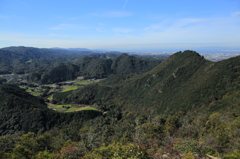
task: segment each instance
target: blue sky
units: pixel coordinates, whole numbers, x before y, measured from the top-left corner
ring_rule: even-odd
[[[169,0],[165,1],[161,0],[0,0],[0,47],[15,46],[28,46],[44,48],[58,47],[67,48],[78,48],[101,49],[124,51],[176,51],[190,49],[200,52],[236,52],[240,53],[240,0]]]

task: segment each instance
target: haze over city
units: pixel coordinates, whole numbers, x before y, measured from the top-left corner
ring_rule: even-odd
[[[146,1],[146,0],[87,0],[53,0],[49,1],[45,0],[2,0],[0,3],[0,47],[17,46],[28,46],[44,48],[60,47],[63,48],[77,48],[102,49],[120,51],[160,51],[158,52],[168,51],[173,52],[181,50],[194,50],[201,53],[240,53],[240,0],[213,0],[209,1],[205,0],[200,1],[184,0],[180,1],[176,0],[163,1],[155,0]]]

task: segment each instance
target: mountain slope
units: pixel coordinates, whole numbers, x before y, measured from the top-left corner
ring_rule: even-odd
[[[65,100],[60,102],[93,104],[104,112],[102,116],[93,112],[82,114],[77,113],[69,114],[63,114],[45,110],[44,105],[38,106],[31,103],[34,99],[36,104],[42,102],[33,97],[25,94],[17,87],[9,89],[10,85],[0,85],[1,90],[0,103],[0,110],[6,110],[4,114],[0,114],[0,130],[1,134],[11,133],[15,131],[19,131],[21,127],[27,128],[24,130],[37,132],[40,129],[31,129],[36,125],[40,127],[38,123],[43,124],[45,129],[50,131],[41,135],[36,136],[31,133],[22,136],[20,141],[15,139],[15,142],[11,142],[10,138],[15,136],[4,136],[0,138],[0,145],[5,145],[0,148],[0,153],[9,158],[22,155],[28,157],[29,150],[36,150],[30,155],[43,158],[52,157],[59,158],[63,157],[68,158],[113,158],[117,156],[122,157],[131,158],[141,155],[137,158],[207,158],[207,156],[230,159],[238,159],[240,155],[240,108],[240,56],[219,62],[211,62],[206,60],[194,51],[186,51],[176,53],[153,69],[143,74],[137,75],[112,75],[98,84],[90,85],[69,93]],[[84,122],[81,122],[99,115],[100,117]],[[43,112],[39,115],[34,111]],[[13,148],[6,151],[5,147]],[[26,119],[27,124],[23,124]],[[50,129],[56,127],[58,129]]]
[[[140,74],[146,72],[150,70],[156,66],[161,62],[161,60],[145,59],[141,59],[134,56],[130,56],[126,54],[122,54],[115,59],[114,59],[112,63],[111,68],[112,69],[114,74],[122,75],[129,74]]]
[[[77,125],[81,125],[83,121],[85,121],[101,115],[101,113],[97,111],[80,111],[82,112],[63,114],[65,113],[59,113],[52,110],[48,109],[43,100],[39,99],[36,97],[30,95],[23,90],[18,87],[14,85],[0,85],[0,135],[12,134],[18,131],[23,131],[27,132],[29,131],[33,132],[44,131],[48,130],[54,127],[59,127],[65,126],[75,121]]]
[[[173,55],[153,69],[151,71],[122,80],[114,84],[109,85],[105,84],[110,82],[100,83],[77,90],[69,99],[75,102],[79,103],[83,102],[96,103],[100,105],[104,105],[110,107],[118,107],[127,112],[129,111],[140,112],[147,109],[152,109],[157,113],[166,114],[171,113],[175,113],[179,111],[187,112],[187,111],[200,108],[206,106],[212,106],[217,101],[221,101],[225,95],[234,93],[240,89],[239,81],[240,63],[240,57],[237,57],[215,63],[206,60],[201,56],[195,52],[191,51],[187,51],[183,52],[179,52]]]
[[[60,63],[62,63],[66,64],[80,57],[87,55],[88,55],[92,52],[84,51],[76,51],[66,50],[46,49],[42,49],[30,47],[8,47],[0,49],[0,74],[18,73],[19,74],[27,73],[36,71],[38,69],[43,69],[47,70],[53,68]]]
[[[34,80],[34,82],[39,82],[44,84],[76,79],[77,76],[83,76],[86,78],[105,78],[112,74],[124,75],[127,74],[140,74],[150,70],[159,64],[162,60],[148,59],[142,59],[132,56],[126,55],[128,54],[123,54],[115,58],[109,58],[114,56],[110,54],[104,54],[107,56],[97,56],[95,55],[85,56],[76,60],[73,64],[59,65],[52,69],[46,72],[38,73],[33,73],[28,76],[28,80]]]

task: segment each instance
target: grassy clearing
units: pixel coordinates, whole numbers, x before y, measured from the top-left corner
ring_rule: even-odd
[[[39,90],[35,89],[35,87],[28,87],[25,91],[34,96],[40,96],[45,89]],[[22,86],[18,86],[21,88],[26,89]]]
[[[59,112],[65,112],[67,110],[69,109],[63,107],[63,106],[67,106],[71,107],[71,105],[50,105],[52,106],[47,106],[50,108]]]
[[[70,106],[71,108],[71,105],[67,104],[69,105],[58,105],[52,106],[56,109],[59,109],[63,107],[64,106]]]
[[[28,87],[26,90],[26,92],[32,92],[30,91],[36,89],[33,87]]]
[[[99,82],[99,80],[95,80],[91,81],[87,80],[82,80],[84,81],[80,81],[74,82],[74,84],[79,85],[86,85],[94,83]]]
[[[32,60],[28,60],[30,61],[26,61],[26,63],[32,63]]]
[[[86,107],[81,108],[76,111],[89,110],[94,110],[98,111],[99,110],[90,106],[86,106]]]
[[[50,96],[46,99],[51,100],[53,99],[53,95]]]
[[[94,81],[77,81],[79,82],[75,82],[74,84],[83,85],[87,85],[92,83]]]
[[[32,92],[37,91],[35,92],[40,92],[40,91],[35,89],[35,87],[27,87],[27,88],[26,90],[25,86],[19,85],[20,88],[25,89],[26,92]]]
[[[43,93],[41,92],[37,92],[35,91],[31,93],[33,96],[39,96]]]
[[[100,111],[98,110],[97,109],[90,106],[80,107],[73,107],[69,104],[65,104],[67,105],[49,105],[48,107],[59,112],[69,113],[72,112],[87,110],[91,110]],[[65,108],[62,106],[69,107],[71,108]]]
[[[73,86],[65,85],[67,86],[62,86],[63,90],[63,91],[60,92],[65,92],[75,90],[79,88],[78,86]]]
[[[78,111],[79,108],[71,108],[67,109],[68,110],[64,112],[66,113]]]

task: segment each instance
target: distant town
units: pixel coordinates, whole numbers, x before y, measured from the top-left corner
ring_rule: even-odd
[[[216,62],[217,61],[219,61],[233,57],[239,56],[240,54],[240,53],[198,53],[203,56],[204,56],[205,59]],[[134,54],[137,55],[156,55],[169,56],[175,53],[176,52],[127,52],[127,54],[134,55]]]

